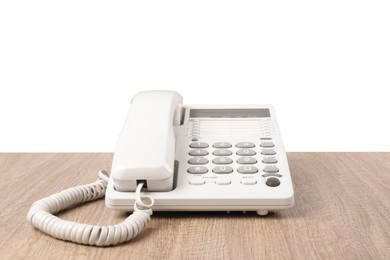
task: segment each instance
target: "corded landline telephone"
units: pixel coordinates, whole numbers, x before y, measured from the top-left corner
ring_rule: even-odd
[[[194,106],[182,105],[182,98],[178,93],[170,91],[150,91],[139,93],[133,98],[129,112],[115,149],[110,177],[100,170],[97,182],[71,188],[52,195],[34,203],[27,216],[28,221],[39,229],[57,238],[83,244],[102,246],[114,245],[130,240],[140,232],[149,220],[153,210],[158,211],[256,211],[260,215],[265,215],[270,210],[286,209],[293,206],[294,194],[287,160],[275,116],[273,107],[268,105]],[[123,223],[112,226],[102,227],[65,221],[52,215],[72,205],[104,197],[108,208],[134,212]]]

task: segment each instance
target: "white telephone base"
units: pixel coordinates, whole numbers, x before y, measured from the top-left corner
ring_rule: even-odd
[[[273,107],[269,105],[249,105],[241,106],[182,106],[178,108],[182,111],[181,124],[174,126],[174,131],[176,139],[175,156],[174,189],[170,191],[154,191],[144,190],[145,194],[152,196],[155,200],[154,211],[256,211],[260,215],[265,215],[270,211],[285,209],[292,207],[294,203],[294,195],[291,178],[286,155],[278,127]],[[106,194],[106,204],[109,208],[125,211],[133,211],[135,193],[131,191],[117,191],[114,187],[114,182],[111,175]],[[146,149],[153,150],[152,145]]]

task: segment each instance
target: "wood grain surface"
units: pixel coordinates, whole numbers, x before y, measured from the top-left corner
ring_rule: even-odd
[[[243,213],[235,212],[228,214],[220,212],[155,213],[146,229],[135,239],[127,243],[114,247],[100,248],[79,245],[54,239],[33,228],[26,220],[26,214],[34,201],[71,186],[92,182],[96,179],[98,169],[110,169],[112,154],[0,154],[1,181],[0,186],[0,259],[7,259],[97,259],[101,258],[114,259],[292,259],[390,259],[390,153],[289,153],[288,157],[295,190],[295,206],[291,209],[261,217],[252,212]],[[103,201],[99,200],[59,214],[63,219],[92,224],[106,225],[120,222],[125,218],[126,214],[106,209]]]

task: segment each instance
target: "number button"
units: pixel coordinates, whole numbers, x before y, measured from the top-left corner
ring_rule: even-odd
[[[213,153],[213,155],[218,156],[227,156],[232,155],[232,152],[229,150],[215,150]]]
[[[203,174],[208,172],[208,169],[206,167],[202,166],[193,166],[187,169],[188,173],[195,174]]]
[[[213,144],[214,149],[215,148],[220,148],[218,149],[225,148],[230,148],[232,147],[231,143],[225,142],[217,142]]]
[[[212,162],[215,164],[230,164],[234,161],[233,160],[227,157],[218,157],[220,158],[215,158]]]
[[[236,153],[237,155],[242,156],[252,156],[256,154],[255,150],[249,149],[240,149],[242,150],[238,150]]]
[[[236,144],[236,147],[239,148],[251,148],[255,147],[255,144],[250,142],[240,142]]]
[[[208,154],[207,150],[191,150],[189,153],[189,155],[194,156],[204,156],[208,155]]]
[[[229,166],[217,166],[213,168],[213,172],[219,174],[228,174],[233,172],[233,168]]]
[[[237,171],[240,173],[244,174],[248,174],[257,173],[258,171],[258,169],[254,166],[240,166]]]
[[[206,148],[210,146],[206,143],[204,142],[195,142],[193,143],[192,143],[189,145],[191,149],[192,148]]]
[[[257,160],[255,158],[251,157],[242,157],[238,159],[237,162],[237,163],[242,164],[253,164],[257,163]]]
[[[188,163],[194,165],[198,165],[207,164],[208,162],[208,160],[204,157],[195,157],[190,159],[189,158]]]

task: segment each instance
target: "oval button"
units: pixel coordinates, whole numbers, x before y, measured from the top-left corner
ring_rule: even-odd
[[[253,185],[257,183],[258,182],[254,179],[242,179],[241,182],[241,184],[246,185]]]
[[[213,153],[213,155],[218,156],[228,156],[232,154],[233,153],[229,150],[225,150],[219,149],[221,150],[215,150]]]
[[[255,158],[251,157],[242,157],[238,159],[237,162],[237,163],[242,164],[253,164],[257,163],[257,160]]]
[[[227,157],[221,157],[213,159],[212,163],[213,162],[215,164],[230,164],[234,161],[233,160]]]
[[[278,173],[279,171],[279,169],[275,166],[265,166],[265,168],[263,170],[264,172],[269,173]]]
[[[223,148],[230,148],[232,147],[231,143],[225,142],[217,142],[213,144],[214,149],[215,148],[220,148],[218,149]]]
[[[256,154],[255,150],[249,149],[240,149],[242,150],[238,150],[236,153],[237,155],[242,156],[252,156]]]
[[[201,185],[205,184],[205,181],[202,179],[193,179],[188,182],[192,185]]]
[[[255,144],[250,142],[240,142],[236,144],[236,147],[239,148],[251,148],[255,147]]]
[[[268,158],[264,158],[262,161],[263,163],[268,164],[274,164],[278,162],[276,158],[272,157],[266,157]]]
[[[203,142],[193,142],[195,143],[191,143],[189,146],[192,148],[207,148],[209,145],[207,143]]]
[[[263,149],[261,152],[262,155],[275,155],[276,153],[274,149]]]
[[[217,180],[216,179],[215,184],[222,185],[227,185],[231,184],[231,181],[230,180],[220,179],[221,180]]]
[[[208,160],[204,157],[195,157],[190,159],[189,158],[188,163],[194,165],[198,165],[207,164],[208,162]]]
[[[213,168],[213,172],[219,174],[228,174],[233,172],[233,168],[229,166],[217,166]]]
[[[202,166],[193,166],[187,169],[188,173],[195,174],[203,174],[208,172],[208,169],[206,167]]]
[[[257,167],[253,166],[241,166],[236,170],[240,173],[245,174],[250,174],[257,173],[258,171]]]
[[[194,156],[204,156],[208,155],[208,154],[207,150],[191,150],[189,153],[189,155]]]

